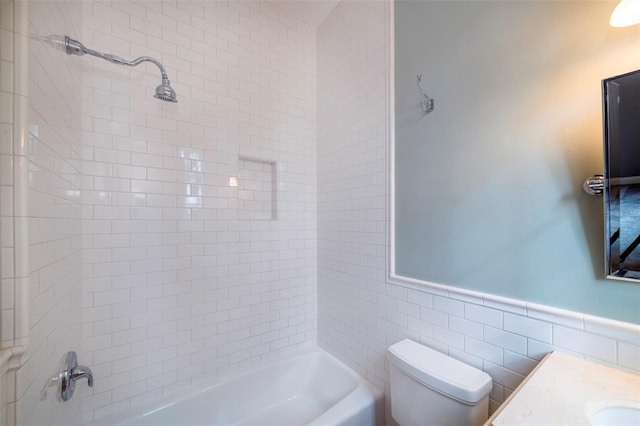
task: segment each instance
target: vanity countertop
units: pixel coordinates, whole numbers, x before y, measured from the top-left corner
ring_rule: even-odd
[[[631,401],[640,401],[640,376],[635,375],[559,352],[552,352],[545,357],[536,368],[491,417],[485,425],[501,426],[548,425],[590,425],[589,417],[599,409]]]

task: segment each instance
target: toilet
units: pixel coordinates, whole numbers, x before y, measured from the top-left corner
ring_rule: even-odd
[[[488,374],[439,352],[407,339],[389,347],[391,408],[392,417],[401,426],[421,426],[430,425],[473,426],[482,425],[488,418],[488,397],[493,383]]]

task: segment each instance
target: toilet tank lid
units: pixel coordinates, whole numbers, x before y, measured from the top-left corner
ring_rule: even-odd
[[[390,362],[399,369],[426,385],[465,403],[474,405],[488,395],[492,387],[491,377],[486,373],[439,352],[407,339],[405,339],[389,347]]]

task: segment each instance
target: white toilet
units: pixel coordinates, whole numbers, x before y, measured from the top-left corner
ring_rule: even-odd
[[[456,426],[471,426],[482,425],[488,418],[488,397],[493,382],[488,374],[441,353],[407,339],[389,347],[391,399],[391,411],[393,419],[401,426],[424,426],[428,425],[441,426],[447,425]]]

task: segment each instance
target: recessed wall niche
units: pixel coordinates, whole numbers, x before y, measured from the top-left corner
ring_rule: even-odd
[[[276,175],[275,171],[276,163],[262,160],[245,158],[239,158],[238,169],[238,218],[241,220],[274,220],[277,218],[276,180]]]

